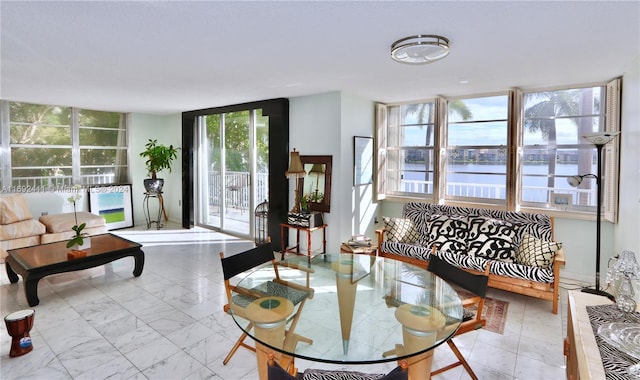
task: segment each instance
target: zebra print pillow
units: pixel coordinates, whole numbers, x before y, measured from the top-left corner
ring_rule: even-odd
[[[392,242],[409,243],[416,243],[419,239],[419,234],[415,227],[413,222],[409,219],[399,218],[383,217],[387,239]]]
[[[514,262],[516,246],[514,242],[518,231],[518,227],[512,223],[507,221],[484,217],[469,217],[468,255],[472,257],[479,257],[509,262]]]
[[[445,215],[431,215],[427,224],[426,236],[423,237],[426,241],[422,244],[430,248],[435,245],[438,250],[448,251],[465,255],[467,254],[467,240],[469,229],[468,220],[466,216],[453,215],[449,216]]]
[[[403,372],[400,367],[397,367],[387,374],[371,374],[359,372],[332,370],[325,370],[309,369],[305,370],[302,376],[302,380],[400,380],[407,379],[407,371]]]
[[[561,243],[555,242],[544,241],[528,234],[524,234],[516,256],[516,262],[520,264],[534,267],[549,268],[552,264],[556,253],[561,247]]]

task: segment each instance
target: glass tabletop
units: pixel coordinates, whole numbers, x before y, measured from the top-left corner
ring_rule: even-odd
[[[280,279],[290,282],[289,287],[298,290],[307,286],[313,290],[312,295],[304,302],[297,321],[292,321],[291,305],[298,309],[301,303],[284,305],[288,297],[287,289],[276,297],[269,297],[265,290],[275,276],[274,266],[270,264],[261,267],[242,278],[236,286],[251,292],[235,293],[231,313],[237,325],[256,341],[285,354],[308,360],[331,363],[367,364],[397,360],[426,352],[449,339],[459,326],[462,320],[463,310],[460,299],[454,289],[444,280],[421,268],[393,259],[357,254],[327,254],[317,256],[310,260],[305,256],[292,257],[283,262],[286,266],[277,266]],[[293,333],[302,338],[293,344],[280,344],[282,340],[275,342],[265,340],[263,335],[256,332],[259,320],[273,314],[267,309],[272,303],[279,306],[277,313],[290,313],[285,337],[291,337]],[[294,268],[298,266],[311,268],[309,273]],[[263,311],[246,313],[247,309]],[[305,339],[313,340],[310,345]]]

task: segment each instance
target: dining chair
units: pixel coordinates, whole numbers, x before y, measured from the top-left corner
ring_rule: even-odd
[[[309,274],[314,272],[312,268],[276,261],[271,243],[267,243],[234,255],[225,257],[224,252],[220,252],[224,283],[227,299],[227,303],[223,308],[226,313],[232,313],[246,319],[246,307],[256,299],[267,296],[277,296],[285,298],[292,302],[298,308],[288,319],[289,326],[285,335],[285,346],[294,346],[300,341],[312,344],[312,340],[293,333],[306,300],[313,297],[314,289],[309,287]],[[242,273],[256,268],[269,262],[273,264],[275,278],[249,289],[231,283],[232,279]],[[280,276],[279,267],[286,267],[305,272],[306,286],[284,280]],[[222,364],[226,365],[240,346],[255,352],[255,348],[244,342],[248,335],[244,331],[224,359]],[[250,322],[245,331],[250,331],[254,324]]]
[[[337,380],[341,379],[356,380],[408,380],[408,366],[406,361],[402,360],[397,367],[387,374],[373,374],[351,371],[332,370],[312,369],[308,369],[303,372],[299,373],[294,369],[292,374],[281,367],[275,359],[274,354],[269,354],[268,365],[268,380]]]
[[[470,273],[452,265],[432,254],[429,259],[427,270],[435,274],[446,281],[457,290],[462,299],[462,305],[464,309],[463,316],[463,321],[451,339],[446,342],[456,356],[458,361],[431,372],[432,377],[436,375],[461,365],[464,367],[473,380],[477,380],[477,377],[464,357],[454,342],[453,338],[465,333],[479,329],[486,325],[486,320],[482,314],[488,285],[488,279],[490,264],[487,264],[484,272],[478,273]],[[460,292],[461,288],[465,292]]]

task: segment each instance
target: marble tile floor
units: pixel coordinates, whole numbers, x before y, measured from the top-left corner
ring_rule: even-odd
[[[253,247],[252,242],[198,228],[190,230],[171,229],[169,225],[161,230],[142,231],[134,230],[116,231],[123,236],[143,244],[146,257],[143,275],[137,278],[132,276],[133,258],[125,258],[102,267],[47,277],[39,282],[40,305],[36,306],[34,327],[31,332],[34,348],[32,352],[17,358],[9,358],[10,339],[3,322],[0,328],[0,379],[195,379],[253,380],[258,378],[254,353],[241,348],[226,367],[222,365],[222,360],[241,331],[222,309],[225,298],[218,252],[238,252]],[[488,296],[509,301],[508,315],[504,335],[481,330],[456,338],[456,342],[480,379],[564,379],[563,339],[566,333],[566,291],[562,298],[561,312],[557,315],[552,315],[550,302],[491,289]],[[21,281],[11,285],[3,268],[0,272],[0,310],[3,316],[28,307]],[[382,373],[394,368],[395,362],[377,365],[344,367],[352,370]],[[453,356],[447,346],[436,349],[434,367],[447,364]],[[469,378],[462,366],[433,378],[437,380]],[[301,369],[313,367],[341,368],[297,359],[296,366]]]

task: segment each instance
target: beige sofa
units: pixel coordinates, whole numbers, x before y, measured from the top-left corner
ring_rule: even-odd
[[[3,261],[7,254],[6,250],[40,244],[40,236],[46,232],[46,227],[33,217],[29,209],[28,201],[21,194],[15,195],[6,195],[0,197],[0,257]]]
[[[22,194],[0,195],[0,257],[3,261],[7,254],[7,250],[12,249],[67,240],[73,236],[72,226],[76,224],[76,217],[73,212],[69,213],[46,215],[42,216],[37,220],[33,218],[27,199]],[[87,223],[87,227],[83,230],[89,235],[95,235],[108,232],[105,218],[86,212],[77,212],[77,223]]]

